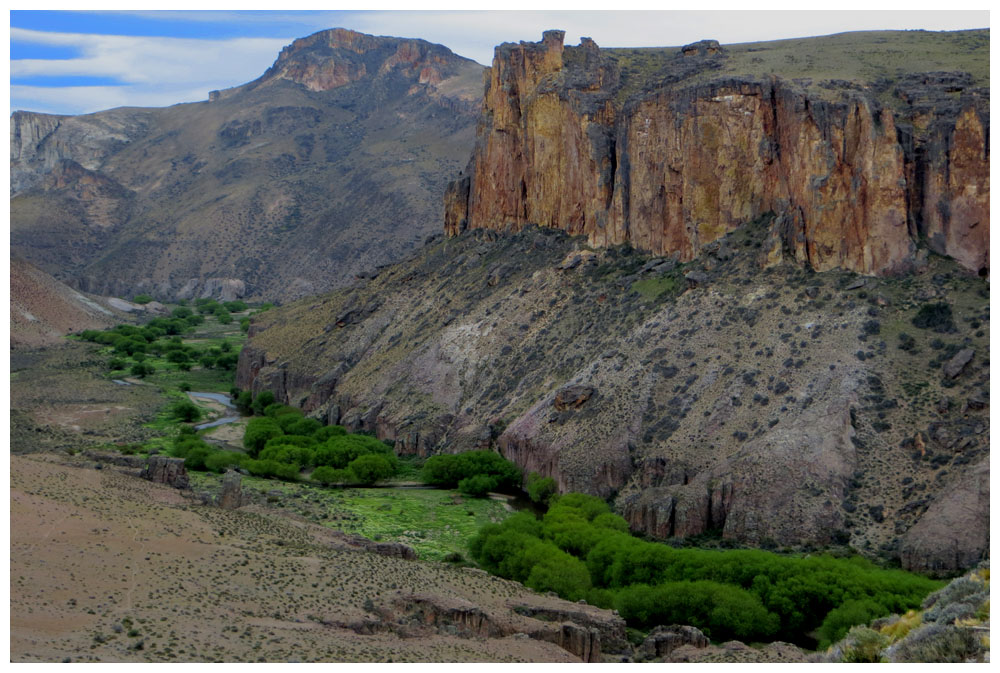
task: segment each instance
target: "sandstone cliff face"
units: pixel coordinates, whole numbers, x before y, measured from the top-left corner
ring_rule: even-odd
[[[726,56],[719,47],[683,50],[663,74],[679,80],[660,89],[617,96],[623,80],[616,61],[587,39],[578,47],[564,47],[562,31],[548,31],[540,43],[505,44],[498,47],[488,77],[469,176],[446,192],[446,232],[452,235],[467,227],[517,231],[528,222],[587,236],[591,244],[606,246],[627,242],[644,251],[692,260],[703,246],[769,211],[788,216],[777,234],[796,258],[818,270],[840,268],[871,275],[900,273],[913,267],[917,229],[933,240],[932,247],[977,272],[987,264],[988,212],[988,148],[982,116],[970,107],[957,116],[949,108],[932,107],[922,113],[936,125],[932,139],[904,149],[894,113],[861,91],[851,91],[835,101],[815,100],[793,82],[773,77],[765,80],[719,80],[685,87],[685,74],[709,68]]]

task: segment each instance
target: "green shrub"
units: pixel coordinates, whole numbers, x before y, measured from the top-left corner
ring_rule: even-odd
[[[327,466],[319,466],[311,472],[310,479],[313,481],[326,485],[340,482],[339,476],[340,478],[344,471]]]
[[[472,451],[463,453],[433,456],[426,461],[422,470],[423,480],[428,484],[444,488],[455,488],[461,480],[480,474],[495,477],[497,482],[496,486],[497,490],[514,491],[521,485],[521,474],[517,466],[492,451]]]
[[[156,370],[153,364],[146,362],[134,364],[129,370],[132,375],[140,378],[144,378],[149,375],[154,374]]]
[[[108,368],[111,370],[121,370],[125,368],[127,364],[127,361],[121,358],[113,357],[108,363]]]
[[[468,496],[482,498],[487,496],[490,491],[496,488],[498,481],[496,477],[484,474],[477,474],[459,481],[457,487],[460,492]]]
[[[264,390],[255,397],[251,406],[254,415],[263,415],[265,407],[275,403],[274,394],[270,391]]]
[[[535,472],[531,472],[528,476],[525,482],[525,489],[531,501],[544,506],[548,504],[550,499],[557,494],[557,486],[555,480],[550,477],[543,477]]]
[[[153,298],[148,294],[139,294],[134,297],[132,301],[133,303],[143,305],[153,302]]]
[[[889,644],[888,638],[866,626],[855,626],[850,629],[844,642],[840,644],[841,654],[841,661],[845,663],[876,663],[884,661],[883,652]]]
[[[173,417],[184,422],[195,422],[202,418],[202,410],[190,400],[179,400],[172,404],[170,408],[170,412]]]
[[[280,436],[284,434],[279,426],[273,419],[263,417],[251,419],[246,428],[243,439],[243,446],[252,457],[256,457],[269,439]]]
[[[361,456],[350,462],[348,466],[349,471],[355,475],[359,483],[369,485],[387,478],[393,475],[395,471],[394,465],[386,456],[375,454],[368,454]]]
[[[941,303],[927,304],[922,305],[915,317],[912,320],[912,324],[916,327],[923,329],[932,329],[934,332],[941,333],[955,332],[955,326],[953,322],[951,307],[947,303],[939,302]]]
[[[238,411],[243,415],[248,415],[252,413],[252,405],[253,397],[251,391],[240,391],[234,398],[234,403]]]
[[[843,638],[852,627],[859,625],[867,625],[872,619],[886,614],[887,610],[880,604],[870,599],[852,599],[829,611],[823,621],[819,629],[820,640],[819,649],[825,649],[835,642]]]
[[[235,313],[241,312],[247,310],[247,306],[244,302],[237,300],[226,302],[223,305],[227,311]]]
[[[242,466],[250,458],[245,454],[233,451],[216,451],[207,457],[204,462],[207,469],[215,472],[222,473],[229,469]]]

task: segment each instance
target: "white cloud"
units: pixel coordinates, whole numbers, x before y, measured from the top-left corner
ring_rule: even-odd
[[[207,100],[210,87],[163,87],[143,85],[42,87],[19,85],[11,85],[12,111],[17,109],[54,114],[83,114],[118,107],[163,107],[180,103]]]
[[[591,37],[603,47],[678,46],[702,39],[716,39],[723,43],[736,43],[833,34],[845,31],[899,29],[951,30],[989,26],[989,12],[935,11],[746,11],[513,11],[375,12],[358,14],[352,17],[354,28],[363,32],[418,37],[447,45],[455,52],[484,64],[491,63],[494,46],[503,42],[539,41],[543,30],[565,29],[567,44],[578,44],[581,36]]]
[[[12,107],[45,111],[33,105],[43,103],[47,109],[70,113],[90,112],[118,105],[155,106],[206,99],[209,90],[230,87],[255,79],[272,64],[281,48],[293,38],[244,38],[215,40],[52,33],[11,28],[11,39],[30,43],[74,47],[80,51],[81,57],[61,60],[23,59],[10,61],[12,78],[85,76],[110,78],[123,82],[123,86],[79,87],[47,87],[11,85]]]
[[[492,60],[494,46],[503,42],[538,41],[546,28],[567,30],[566,44],[577,44],[583,35],[606,47],[677,46],[708,37],[730,43],[830,34],[850,30],[907,29],[950,30],[989,26],[988,11],[907,12],[903,11],[549,11],[447,11],[409,12],[388,11],[276,12],[265,15],[248,15],[235,12],[134,12],[148,18],[195,21],[227,21],[234,25],[266,22],[296,33],[276,38],[196,39],[56,33],[10,28],[11,40],[78,48],[81,57],[67,60],[11,60],[11,77],[68,76],[107,77],[124,83],[117,87],[11,87],[12,108],[65,113],[91,112],[117,105],[158,106],[206,98],[209,90],[231,87],[255,79],[269,67],[283,46],[314,31],[339,26],[373,34],[425,39],[448,46],[454,52],[488,65]]]

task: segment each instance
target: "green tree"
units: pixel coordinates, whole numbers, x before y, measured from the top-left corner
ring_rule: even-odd
[[[486,474],[477,474],[459,481],[457,487],[460,492],[471,497],[484,498],[497,486],[497,478]]]
[[[170,410],[172,416],[184,422],[194,422],[199,420],[202,416],[202,412],[199,407],[189,400],[179,400],[171,405]]]
[[[130,373],[134,376],[141,378],[145,378],[147,376],[155,373],[155,367],[151,363],[145,362],[141,362],[133,365],[130,369]]]
[[[348,469],[356,476],[359,483],[369,485],[392,476],[395,471],[393,465],[385,456],[376,454],[367,454],[359,457],[354,460],[348,465]]]
[[[549,500],[557,493],[557,486],[555,480],[550,477],[543,477],[535,472],[531,472],[525,482],[526,491],[531,501],[544,506],[549,504]]]
[[[239,412],[243,415],[250,415],[252,412],[252,405],[253,397],[251,391],[240,391],[237,396],[234,397],[234,402]]]
[[[243,439],[243,445],[252,457],[256,457],[258,453],[262,450],[269,439],[280,436],[284,434],[276,422],[272,419],[264,417],[260,417],[251,419],[246,428]]]
[[[264,414],[264,409],[271,404],[275,403],[275,399],[274,395],[271,391],[265,390],[258,394],[255,398],[251,406],[254,415],[260,416]]]

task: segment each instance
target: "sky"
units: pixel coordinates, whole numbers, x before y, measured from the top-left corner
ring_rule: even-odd
[[[852,30],[910,29],[947,30],[989,27],[989,11],[553,11],[335,11],[193,10],[48,11],[10,11],[10,109],[63,114],[80,114],[121,106],[164,106],[207,99],[208,91],[234,86],[258,78],[274,61],[281,48],[295,39],[327,28],[342,27],[373,34],[420,38],[447,46],[454,52],[488,66],[495,44],[539,40],[544,29],[566,29],[566,44],[577,44],[582,36],[592,37],[602,47],[677,46],[703,39],[716,39],[725,44],[829,34]]]

